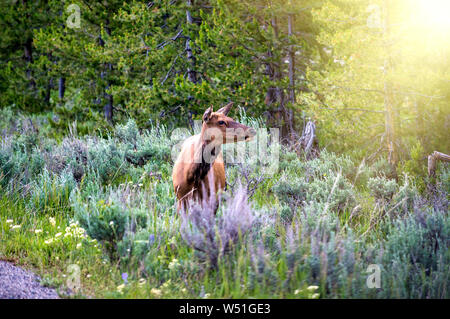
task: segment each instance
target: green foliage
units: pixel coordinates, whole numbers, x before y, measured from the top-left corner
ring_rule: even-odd
[[[352,184],[344,175],[351,177],[354,170],[353,164],[350,159],[343,157],[339,157],[334,154],[324,151],[319,158],[308,161],[302,161],[292,153],[288,152],[280,158],[280,168],[284,169],[284,173],[272,189],[279,199],[292,207],[298,206],[305,202],[316,201],[320,203],[327,203],[332,210],[342,210],[353,205],[355,201],[355,198]]]
[[[89,167],[96,172],[103,182],[111,181],[116,175],[122,175],[127,170],[124,166],[125,161],[125,155],[122,149],[118,148],[114,140],[110,139],[93,140],[89,141],[87,157],[89,163]]]
[[[424,179],[426,178],[427,174],[426,167],[427,169],[427,154],[425,154],[425,149],[419,141],[411,148],[410,155],[410,159],[406,160],[401,166],[399,170],[409,176],[414,176],[416,182],[416,186],[417,186],[419,190],[423,191],[425,187]]]
[[[107,201],[104,200],[101,192],[98,192],[94,197],[92,193],[90,198],[86,204],[81,200],[81,196],[79,193],[74,195],[71,199],[71,203],[74,210],[75,216],[89,236],[104,243],[106,249],[111,257],[114,257],[116,248],[117,242],[121,240],[124,235],[126,226],[130,216],[126,212],[117,202],[111,200]]]
[[[57,209],[67,209],[70,193],[78,186],[70,171],[66,170],[59,175],[52,176],[45,168],[42,173],[33,181],[30,187],[30,202],[33,208],[34,209],[39,212],[56,210]]]
[[[374,196],[377,200],[384,201],[390,200],[397,191],[398,190],[398,186],[395,180],[386,179],[385,177],[376,177],[374,178],[370,178],[368,182],[368,187],[372,196]]]
[[[448,265],[450,258],[448,251],[450,234],[450,228],[448,212],[439,212],[431,210],[424,210],[416,214],[411,214],[404,219],[395,221],[392,225],[385,243],[381,261],[384,266],[383,273],[385,287],[389,287],[379,293],[384,298],[448,298],[447,282],[449,278]]]

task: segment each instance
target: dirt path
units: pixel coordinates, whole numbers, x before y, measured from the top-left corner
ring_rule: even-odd
[[[27,271],[8,262],[0,260],[0,299],[55,299],[59,298],[57,292],[51,288],[41,286],[39,282],[39,277],[30,271]]]

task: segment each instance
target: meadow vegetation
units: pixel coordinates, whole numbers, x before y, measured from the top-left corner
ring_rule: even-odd
[[[448,165],[440,164],[436,177],[431,178],[400,171],[397,179],[392,178],[386,160],[360,161],[322,149],[317,157],[309,158],[284,146],[272,145],[279,148],[279,165],[276,171],[266,175],[256,154],[248,153],[241,164],[227,164],[227,189],[220,197],[220,208],[215,216],[213,206],[194,206],[188,214],[177,214],[171,178],[172,149],[179,141],[162,125],[140,130],[133,120],[117,125],[114,130],[78,135],[75,126],[64,135],[54,135],[45,116],[25,116],[6,108],[1,110],[0,185],[0,258],[12,260],[33,268],[44,277],[43,283],[57,287],[62,295],[82,297],[133,298],[449,298],[450,230],[449,210],[450,172]],[[68,267],[78,263],[81,271],[81,290],[68,292]],[[381,270],[381,287],[372,289],[367,286],[368,265],[378,265]],[[250,118],[241,112],[240,122],[264,129],[262,121]]]

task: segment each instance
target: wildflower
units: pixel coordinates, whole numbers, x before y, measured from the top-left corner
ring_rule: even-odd
[[[170,270],[174,270],[178,268],[180,265],[179,261],[177,261],[179,260],[175,258],[169,263],[168,267]]]
[[[114,221],[110,221],[109,225],[112,226],[114,226]]]
[[[54,217],[50,217],[49,220],[50,224],[53,226],[57,225],[56,224],[56,221]]]
[[[162,292],[161,291],[161,290],[156,288],[152,288],[150,292],[152,293],[150,294],[157,296],[155,297],[160,297]]]
[[[300,294],[301,290],[297,289],[294,291],[295,296],[296,295]]]
[[[120,284],[122,285],[117,286],[117,291],[120,293],[122,293],[124,288],[125,288],[125,284]]]
[[[138,285],[141,287],[145,285],[146,284],[146,280],[144,278],[140,278],[142,279],[139,279]]]
[[[37,229],[34,231],[36,235],[37,234],[44,232],[43,231],[42,229]]]
[[[314,299],[318,299],[320,295],[319,293],[316,293],[312,295],[311,298]]]
[[[55,238],[57,238],[61,236],[63,234],[60,232],[56,234],[55,233]]]
[[[83,244],[79,243],[76,245],[76,249],[81,249],[82,245]]]
[[[312,291],[314,291],[318,289],[320,287],[316,286],[312,285],[312,286],[307,287],[307,290]]]
[[[48,245],[52,243],[53,242],[53,238],[51,238],[49,239],[44,241],[44,243]]]
[[[151,246],[155,241],[155,236],[154,234],[150,234],[149,237],[148,242],[149,240],[149,246]]]
[[[169,241],[169,244],[172,245],[176,245],[176,240],[175,236],[172,236]]]
[[[20,229],[21,227],[21,225],[15,225],[11,227],[11,230]]]
[[[13,220],[11,219],[7,219],[6,222],[8,224],[12,224],[13,222]]]
[[[164,283],[161,287],[163,290],[168,289],[171,284],[171,280],[170,279],[165,282]]]
[[[124,282],[124,284],[127,284],[128,282],[127,277],[128,279],[128,274],[126,273],[122,273],[122,275],[121,276]]]
[[[208,299],[210,296],[210,294],[208,293],[206,293],[203,298],[206,299]]]
[[[91,274],[87,274],[86,277],[87,278],[89,278],[93,276]]]

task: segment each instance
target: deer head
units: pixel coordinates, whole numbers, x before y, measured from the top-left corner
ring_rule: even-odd
[[[243,141],[250,141],[256,134],[256,130],[240,123],[227,116],[234,102],[231,102],[214,113],[212,106],[205,111],[203,116],[202,133],[202,138],[217,146],[222,144]]]

